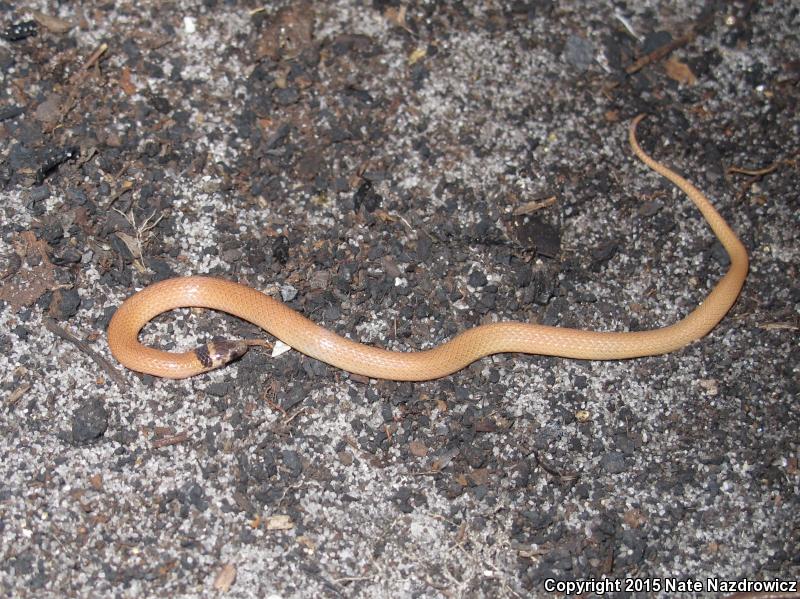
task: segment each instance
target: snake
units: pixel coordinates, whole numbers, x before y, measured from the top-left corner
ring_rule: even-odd
[[[125,300],[114,314],[108,325],[108,342],[111,353],[124,366],[138,372],[171,379],[191,377],[223,366],[242,356],[254,342],[242,340],[213,340],[186,352],[169,352],[142,345],[138,339],[141,329],[157,315],[178,308],[195,307],[225,312],[256,325],[301,353],[348,372],[370,378],[403,381],[425,381],[447,376],[486,356],[502,353],[534,354],[586,360],[619,360],[664,354],[675,351],[705,336],[720,322],[737,300],[747,275],[749,260],[745,246],[703,193],[685,178],[651,157],[641,148],[636,135],[637,124],[647,115],[641,113],[630,122],[628,140],[634,154],[648,167],[672,183],[692,201],[729,255],[730,260],[728,270],[698,306],[675,324],[649,330],[633,331],[595,331],[515,321],[494,322],[467,329],[446,342],[427,350],[410,352],[392,351],[351,340],[320,326],[283,303],[249,286],[216,277],[192,276],[172,278],[151,284]]]

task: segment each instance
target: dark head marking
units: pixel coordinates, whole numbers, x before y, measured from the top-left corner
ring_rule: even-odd
[[[223,339],[209,342],[196,348],[194,352],[198,360],[202,365],[205,371],[215,369],[230,363],[238,359],[244,355],[249,348],[246,342],[241,340],[235,341]]]
[[[213,369],[213,364],[212,360],[210,356],[209,347],[210,344],[205,344],[197,347],[194,352],[199,361],[205,369]]]

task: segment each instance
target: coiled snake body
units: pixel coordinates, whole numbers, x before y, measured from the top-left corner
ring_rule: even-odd
[[[699,306],[675,324],[654,330],[631,332],[600,332],[516,322],[498,322],[466,330],[451,340],[430,350],[406,353],[390,351],[349,340],[319,326],[285,305],[247,286],[221,279],[197,276],[171,279],[151,285],[126,300],[113,316],[108,329],[108,340],[112,354],[123,364],[132,370],[168,378],[185,378],[219,367],[244,353],[248,349],[245,341],[213,342],[184,353],[171,353],[143,346],[138,340],[138,334],[146,323],[160,313],[181,307],[201,307],[227,312],[259,326],[298,351],[344,370],[374,378],[415,381],[434,379],[448,375],[483,357],[497,353],[516,352],[595,360],[613,360],[661,354],[676,350],[705,335],[722,319],[737,299],[748,271],[748,256],[745,247],[705,196],[691,183],[644,152],[636,140],[636,127],[644,115],[638,115],[629,126],[629,142],[634,152],[643,163],[679,187],[698,208],[730,256],[729,270]]]

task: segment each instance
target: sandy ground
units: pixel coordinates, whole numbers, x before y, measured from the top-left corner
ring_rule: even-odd
[[[612,596],[727,596],[731,581],[797,580],[798,564],[798,247],[800,16],[792,2],[748,3],[638,2],[636,8],[613,2],[399,3],[388,1],[233,5],[211,2],[61,4],[0,5],[6,26],[37,18],[35,37],[26,27],[7,29],[0,45],[0,301],[0,595],[18,597],[563,597],[568,582],[610,580]],[[404,351],[433,346],[465,328],[497,320],[520,320],[600,330],[644,329],[671,324],[697,305],[726,269],[726,255],[686,198],[635,160],[626,142],[627,122],[640,111],[651,114],[639,130],[644,147],[705,190],[750,250],[751,271],[738,303],[709,336],[669,355],[614,362],[591,362],[525,355],[495,355],[439,381],[412,384],[362,379],[291,352],[275,357],[256,349],[228,368],[180,382],[136,375],[113,360],[104,331],[116,307],[135,290],[172,275],[211,274],[247,283],[283,300],[318,323],[358,340]],[[155,320],[142,339],[165,348],[188,348],[215,335],[233,338],[261,335],[254,327],[215,313],[184,310]]]

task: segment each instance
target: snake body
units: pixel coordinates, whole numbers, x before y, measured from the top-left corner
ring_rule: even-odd
[[[114,314],[108,328],[109,347],[116,359],[132,370],[166,378],[185,378],[216,368],[242,354],[248,348],[245,342],[228,341],[207,344],[193,351],[174,353],[149,348],[139,343],[138,336],[143,326],[158,314],[181,307],[201,307],[226,312],[257,325],[300,352],[352,373],[382,379],[414,381],[429,380],[449,375],[486,356],[498,353],[515,352],[594,360],[614,360],[661,354],[676,350],[706,335],[727,313],[738,297],[748,270],[748,253],[736,235],[699,189],[684,178],[647,155],[636,140],[636,127],[645,115],[638,115],[629,126],[629,141],[633,151],[642,162],[680,188],[700,211],[730,256],[730,269],[697,308],[675,324],[652,330],[632,332],[600,332],[517,322],[501,322],[475,327],[432,349],[416,352],[396,352],[362,344],[340,336],[316,324],[280,302],[245,285],[217,278],[194,276],[169,279],[149,286],[127,299]]]

